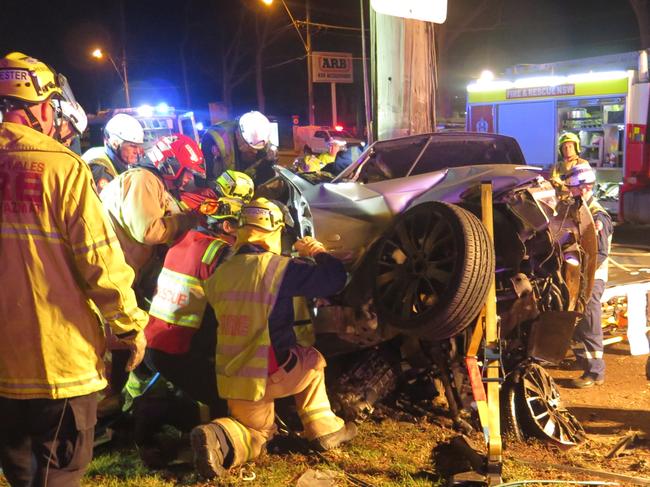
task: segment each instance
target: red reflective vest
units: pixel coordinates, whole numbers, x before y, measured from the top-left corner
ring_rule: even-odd
[[[183,354],[189,351],[192,338],[201,325],[207,304],[201,282],[211,276],[229,246],[224,240],[192,229],[177,243],[168,250],[163,269],[158,279],[157,287],[150,309],[150,319],[145,331],[148,347],[171,354]]]

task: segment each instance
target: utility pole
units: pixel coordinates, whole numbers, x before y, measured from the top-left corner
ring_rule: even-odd
[[[366,135],[368,145],[372,144],[374,140],[372,127],[371,100],[368,79],[366,50],[365,29],[364,6],[364,0],[360,0],[361,24],[361,34],[362,56],[363,85],[364,87],[364,105],[365,109]]]
[[[313,89],[312,51],[310,23],[311,18],[310,15],[310,0],[306,0],[306,44],[307,58],[308,80],[308,107],[309,125],[315,125]]]
[[[125,99],[127,108],[130,108],[130,95],[129,88],[127,71],[126,48],[126,28],[124,8],[124,0],[120,1],[120,8],[122,43],[121,68],[122,68],[123,78],[125,93]]]

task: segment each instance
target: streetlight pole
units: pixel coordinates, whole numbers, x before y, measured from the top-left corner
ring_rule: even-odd
[[[364,0],[360,0],[361,24],[361,34],[362,56],[363,83],[364,87],[364,97],[366,129],[367,133],[366,135],[368,144],[372,144],[374,140],[372,126],[372,116],[370,106],[370,93],[368,80],[367,63],[366,50],[365,31]]]
[[[122,57],[121,64],[122,69],[123,73],[123,80],[125,92],[125,97],[127,108],[131,108],[130,99],[130,94],[128,78],[127,71],[127,66],[126,57]]]
[[[127,107],[130,108],[130,94],[129,89],[127,69],[126,59],[124,56],[120,61],[120,67],[118,67],[112,56],[108,52],[104,53],[101,49],[98,48],[91,52],[91,56],[97,59],[102,59],[106,55],[114,68],[123,84],[125,92],[125,99]],[[124,50],[122,54],[125,54]]]
[[[309,124],[314,126],[315,122],[314,110],[313,89],[312,52],[311,42],[310,21],[310,0],[306,0],[306,20],[304,23],[306,27],[306,40],[303,36],[300,30],[298,21],[296,21],[284,0],[280,0],[287,13],[302,43],[306,53],[307,61],[308,98],[308,110]],[[269,5],[273,4],[273,0],[261,0],[264,4]]]
[[[310,0],[306,0],[306,46],[308,78],[308,101],[309,109],[308,113],[309,119],[309,125],[315,125],[314,105],[313,88],[312,50],[311,43],[310,18],[311,20],[310,11]]]
[[[120,5],[121,30],[122,44],[122,50],[121,65],[123,73],[123,79],[125,90],[125,99],[127,108],[130,108],[130,97],[128,80],[127,69],[126,46],[126,26],[125,15],[124,0],[120,0]]]

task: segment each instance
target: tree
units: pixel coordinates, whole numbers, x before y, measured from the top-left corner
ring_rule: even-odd
[[[435,31],[437,50],[437,71],[438,79],[437,102],[439,114],[444,118],[452,115],[451,91],[450,89],[449,54],[455,43],[463,34],[471,32],[492,30],[498,27],[501,23],[503,0],[480,0],[480,3],[456,1],[448,3],[450,8],[447,21],[435,26]]]
[[[650,47],[650,0],[629,0],[631,6],[635,14],[639,28],[640,38],[640,47],[643,49]]]
[[[258,110],[263,113],[266,111],[266,100],[264,92],[263,73],[266,68],[265,57],[265,50],[282,36],[288,29],[293,27],[290,25],[281,26],[277,16],[271,14],[266,7],[263,11],[259,7],[259,0],[257,0],[258,8],[255,9],[255,31],[256,35],[255,58],[255,72],[256,90]]]

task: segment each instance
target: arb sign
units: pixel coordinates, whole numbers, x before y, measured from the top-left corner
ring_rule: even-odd
[[[352,53],[328,52],[312,52],[313,82],[342,83],[353,83],[353,72]]]

